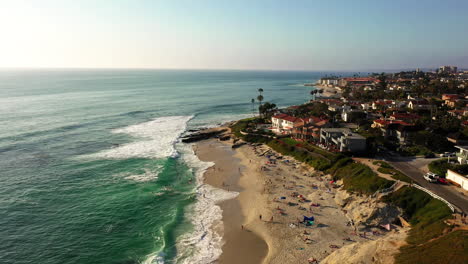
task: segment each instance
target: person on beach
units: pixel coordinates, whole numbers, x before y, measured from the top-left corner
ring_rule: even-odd
[[[273,216],[271,216],[270,221],[271,222],[273,222]]]
[[[259,218],[261,221],[262,219],[262,215],[260,213]]]

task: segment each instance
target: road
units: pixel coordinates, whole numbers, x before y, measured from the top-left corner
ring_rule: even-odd
[[[383,160],[387,161],[389,163],[412,179],[421,186],[429,190],[443,198],[465,213],[468,213],[468,198],[459,192],[454,188],[450,186],[427,182],[423,177],[424,173],[408,158],[389,154],[385,154],[381,155]]]

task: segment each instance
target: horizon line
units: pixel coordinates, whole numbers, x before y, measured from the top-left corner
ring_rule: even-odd
[[[171,71],[169,70],[178,71],[176,70],[185,71],[262,71],[297,72],[354,72],[352,73],[361,72],[366,72],[371,73],[378,72],[391,72],[400,71],[415,70],[418,68],[422,70],[434,70],[440,67],[406,67],[390,69],[367,69],[345,70],[341,69],[325,70],[301,69],[273,69],[257,68],[259,69],[252,68],[248,68],[244,69],[240,68],[167,68],[145,67],[78,67],[0,67],[0,70],[166,70]],[[459,70],[464,70],[464,67],[459,67]]]

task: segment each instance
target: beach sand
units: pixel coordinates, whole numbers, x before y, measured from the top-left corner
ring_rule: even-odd
[[[266,146],[252,146],[247,144],[233,150],[231,144],[211,139],[197,143],[194,148],[197,155],[201,160],[213,162],[217,164],[205,173],[205,183],[228,190],[240,192],[237,198],[220,203],[223,212],[224,234],[225,243],[218,263],[308,263],[308,259],[322,260],[338,249],[354,243],[378,240],[382,235],[374,235],[360,226],[355,228],[348,225],[349,219],[335,198],[338,191],[329,183],[331,177],[318,172],[287,157],[276,159],[276,164],[268,164],[269,160],[264,153],[280,157]],[[309,227],[300,222],[304,216],[315,217],[314,223]],[[349,237],[351,241],[343,240]],[[363,234],[367,237],[358,236]]]

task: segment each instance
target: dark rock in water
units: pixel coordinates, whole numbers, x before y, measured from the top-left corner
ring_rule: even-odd
[[[231,137],[228,135],[221,135],[219,138],[220,141],[226,141],[230,139]]]
[[[197,142],[198,141],[208,139],[219,135],[227,131],[227,129],[215,129],[217,130],[211,129],[207,129],[209,130],[200,131],[186,136],[182,138],[182,142],[187,143]]]
[[[237,143],[232,145],[232,147],[233,149],[241,147],[241,146],[247,144],[243,142],[239,143]]]

